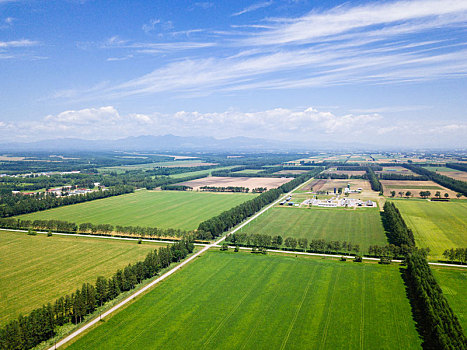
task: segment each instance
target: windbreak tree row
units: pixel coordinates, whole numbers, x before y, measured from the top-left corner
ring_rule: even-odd
[[[386,201],[382,215],[383,220],[383,224],[390,243],[400,247],[411,248],[415,247],[415,241],[413,233],[407,226],[401,215],[399,211],[396,207],[392,202]]]
[[[382,192],[383,190],[383,188],[378,178],[375,173],[371,167],[367,167],[366,170],[366,175],[370,183],[371,187],[372,190],[375,191]]]
[[[431,180],[443,186],[467,196],[467,183],[462,181],[457,180],[437,173],[418,166],[413,165],[409,164],[404,164],[403,166],[408,169],[418,174],[423,175],[427,177]]]
[[[177,229],[167,228],[166,229],[154,227],[128,226],[122,226],[118,225],[114,226],[109,224],[76,223],[58,220],[22,220],[14,218],[0,218],[0,227],[7,229],[38,230],[50,231],[68,233],[109,235],[114,236],[125,236],[145,238],[158,237],[186,237],[194,232]],[[203,233],[199,232],[200,236]]]
[[[83,194],[67,196],[57,197],[53,195],[45,194],[38,194],[34,196],[27,196],[19,194],[11,196],[5,200],[4,205],[0,206],[0,217],[6,217],[30,213],[49,209],[57,207],[75,204],[119,195],[134,192],[134,186],[120,185],[103,190],[100,190]]]
[[[245,202],[227,211],[225,211],[219,215],[200,223],[198,230],[205,232],[209,232],[214,237],[220,236],[224,232],[230,229],[258,211],[266,205],[271,203],[277,199],[282,194],[289,192],[302,183],[308,180],[322,171],[323,167],[318,167],[317,169],[302,175],[282,185],[276,189],[272,189],[265,192],[253,199]]]
[[[54,336],[57,327],[70,323],[77,324],[83,321],[84,317],[92,313],[106,302],[114,299],[123,292],[131,290],[138,284],[149,278],[156,276],[160,270],[169,267],[171,263],[178,262],[194,251],[194,245],[188,240],[183,240],[172,245],[149,252],[144,261],[140,261],[134,264],[130,264],[122,270],[120,269],[110,278],[98,277],[95,285],[87,283],[73,293],[57,299],[53,304],[50,303],[32,311],[28,316],[21,316],[16,320],[10,322],[0,329],[0,348],[8,350],[13,349],[30,349]]]
[[[406,261],[407,265],[406,274],[407,279],[410,290],[417,308],[423,316],[421,319],[425,342],[428,348],[447,350],[462,350],[467,348],[467,340],[457,317],[449,305],[434,277],[426,259],[425,253],[419,250],[415,250],[407,255]]]

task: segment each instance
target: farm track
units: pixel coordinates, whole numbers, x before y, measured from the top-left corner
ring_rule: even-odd
[[[98,323],[103,318],[107,317],[150,289],[173,274],[211,248],[216,247],[225,240],[227,236],[236,232],[284,199],[303,185],[301,184],[284,195],[242,223],[232,230],[226,235],[223,236],[215,242],[205,246],[200,250],[170,270],[141,289],[131,295],[98,317],[93,319],[49,348],[48,350],[53,350],[67,343]],[[312,181],[313,179],[307,180]]]

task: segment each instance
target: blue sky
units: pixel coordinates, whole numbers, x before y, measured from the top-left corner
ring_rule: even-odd
[[[381,146],[434,147],[466,147],[467,117],[467,0],[365,1],[260,0],[256,1],[188,1],[166,0],[155,1],[41,0],[0,0],[0,137],[5,141],[22,141],[63,137],[102,139],[148,134],[205,135],[219,138],[242,136],[309,142],[362,142]]]

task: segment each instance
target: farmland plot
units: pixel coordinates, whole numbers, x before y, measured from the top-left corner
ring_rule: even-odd
[[[261,256],[244,253],[220,252],[209,252],[153,290],[72,344],[69,349],[250,349],[343,349],[420,349],[420,344],[398,267],[373,264],[360,264],[279,256]]]

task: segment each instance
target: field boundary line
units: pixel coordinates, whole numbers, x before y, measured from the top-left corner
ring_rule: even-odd
[[[64,338],[48,349],[49,350],[53,350],[65,344],[79,335],[100,321],[100,319],[105,317],[111,314],[115,311],[119,309],[138,296],[150,289],[161,281],[165,279],[202,254],[211,248],[217,246],[225,240],[227,236],[236,232],[269,209],[275,205],[284,198],[289,195],[304,184],[301,184],[263,209],[223,236],[213,243],[205,246],[199,251],[194,254],[175,267],[153,281],[144,287],[128,297],[98,317],[95,318],[85,325]],[[310,179],[304,183],[313,180]]]
[[[90,235],[80,234],[66,233],[58,232],[54,232],[50,232],[54,235],[67,236],[75,237],[92,238],[114,239],[114,240],[137,241],[140,239],[143,242],[166,243],[171,244],[179,242],[178,240],[159,240],[139,238],[135,237],[136,238],[130,237],[120,237],[112,236],[98,235],[88,234]],[[8,229],[0,228],[0,231],[7,231],[27,233],[29,230],[15,229]],[[198,243],[194,243],[194,245],[201,246],[208,246],[209,244]],[[39,234],[47,234],[49,231],[35,231]]]

